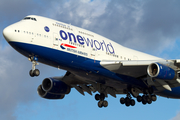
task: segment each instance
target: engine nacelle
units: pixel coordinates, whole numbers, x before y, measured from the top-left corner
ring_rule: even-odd
[[[69,94],[71,89],[70,86],[69,86],[63,82],[62,81],[51,78],[47,78],[43,80],[42,85],[42,89],[47,92],[53,94],[59,94],[60,95]]]
[[[50,99],[62,99],[66,96],[65,95],[61,95],[57,94],[59,95],[55,94],[52,94],[47,92],[42,89],[42,85],[39,85],[38,89],[37,90],[39,96],[43,98]]]
[[[149,65],[147,69],[148,74],[149,76],[154,78],[168,80],[172,80],[177,78],[176,72],[171,68],[165,65],[163,65],[159,63],[153,63]]]

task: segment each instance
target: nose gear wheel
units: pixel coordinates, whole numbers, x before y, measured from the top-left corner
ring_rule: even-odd
[[[37,57],[32,57],[28,59],[30,60],[29,61],[33,62],[32,63],[32,68],[29,72],[29,75],[32,77],[41,75],[40,74],[40,72],[37,68],[36,70],[36,65],[40,65],[37,63],[38,59]]]

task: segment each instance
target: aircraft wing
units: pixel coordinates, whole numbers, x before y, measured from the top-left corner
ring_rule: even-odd
[[[161,59],[163,60],[143,60],[125,61],[102,61],[100,62],[101,66],[102,66],[107,69],[113,72],[118,74],[130,76],[138,79],[139,78],[144,78],[147,85],[151,85],[155,86],[158,90],[162,90],[166,89],[170,91],[171,91],[171,88],[175,87],[180,86],[180,80],[178,76],[177,79],[170,80],[164,79],[160,79],[152,78],[152,77],[148,75],[148,70],[147,70],[149,65],[153,63],[161,63],[165,65],[169,66],[175,71],[178,73],[177,71],[179,71],[178,68],[180,65],[180,60],[165,60]],[[156,79],[156,81],[153,80]]]
[[[147,69],[148,65],[151,65],[149,64],[157,62],[157,60],[152,61],[140,60],[136,60],[132,61],[102,61],[100,62],[101,66],[102,66],[107,69],[113,72],[120,74],[129,76],[137,78],[141,77],[145,75],[147,76]],[[165,62],[165,60],[161,60],[161,62]]]
[[[53,79],[54,79],[62,81],[73,88],[74,88],[80,93],[83,95],[85,95],[84,92],[86,92],[91,95],[92,95],[92,91],[93,93],[97,91],[101,93],[102,93],[103,90],[103,92],[107,98],[108,94],[109,94],[114,97],[116,97],[116,94],[124,93],[123,92],[122,90],[118,91],[114,88],[106,85],[103,85],[99,83],[90,81],[88,78],[80,76],[74,73],[67,71],[67,73],[62,77],[53,77]]]
[[[83,77],[79,71],[67,71],[67,73],[62,77],[45,78],[42,83],[43,84],[38,87],[38,93],[41,97],[49,99],[61,99],[65,96],[51,94],[50,87],[53,91],[53,88],[56,88],[56,84],[59,85],[57,84],[63,85],[62,87],[62,91],[58,91],[63,93],[61,94],[67,94],[71,91],[68,90],[71,88],[75,88],[80,94],[85,95],[84,92],[86,92],[92,96],[92,92],[96,92],[103,93],[107,98],[108,94],[116,98],[116,94],[123,94],[126,92],[124,88],[127,88],[126,84],[122,84],[121,82],[106,79],[106,84],[103,84],[97,81],[86,76]],[[167,90],[171,91],[171,88],[175,87],[180,86],[180,78],[176,76],[176,78],[171,80],[163,79],[159,79],[149,76],[147,70],[149,65],[153,63],[160,63],[171,67],[177,74],[178,76],[180,70],[176,69],[180,62],[177,60],[162,60],[158,61],[156,60],[148,61],[144,61],[138,60],[140,61],[101,61],[100,64],[103,67],[115,73],[130,76],[143,81],[148,86],[154,86],[157,90],[157,92],[165,90]],[[137,91],[134,93],[143,93],[142,89],[137,88],[133,88],[131,89]],[[49,89],[46,91],[44,91],[46,87],[47,85]],[[50,85],[46,83],[51,83],[51,85]]]

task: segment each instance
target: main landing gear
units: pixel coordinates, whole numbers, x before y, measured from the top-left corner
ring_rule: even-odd
[[[109,106],[108,105],[108,103],[105,99],[105,94],[103,93],[99,94],[97,94],[96,93],[95,98],[98,102],[99,100],[98,105],[99,109],[100,108]]]
[[[152,93],[154,93],[154,91],[152,87],[150,87],[150,88],[142,90],[141,90],[137,88],[132,88],[127,90],[123,90],[125,91],[123,92],[127,94],[125,98],[124,97],[120,98],[120,103],[122,104],[126,104],[124,105],[128,107],[131,106],[135,106],[136,102],[135,103],[135,99],[133,99],[133,97],[136,98],[137,102],[141,102],[143,105],[150,104],[153,102],[155,102],[157,99],[156,95]],[[99,108],[106,107],[108,106],[108,102],[105,99],[106,95],[103,93],[99,93],[101,94],[97,94],[96,93],[95,98],[98,102],[99,100],[98,105]],[[140,91],[142,93],[143,91],[143,95],[141,97],[139,94]]]
[[[126,98],[123,98],[123,96],[120,100],[120,103],[123,104],[125,104],[127,107],[131,105],[132,106],[136,105],[135,104],[135,100],[133,99],[132,98],[130,93],[128,93]]]
[[[32,68],[29,72],[29,74],[31,77],[38,76],[40,75],[40,71],[34,67],[37,67],[35,66],[40,64],[37,63],[38,59],[37,57],[32,57],[28,59],[32,62]]]
[[[138,96],[137,99],[138,102],[142,102],[143,105],[150,104],[153,102],[155,102],[157,99],[156,95],[152,94],[153,95],[148,94],[150,95],[147,94],[142,95],[144,96]]]
[[[139,96],[134,96],[132,92],[128,92],[127,95],[127,97],[125,98],[122,97],[120,100],[120,103],[123,104],[125,104],[128,108],[130,105],[133,106],[135,105],[135,101],[136,100],[132,99],[131,95],[135,97],[137,100],[137,102],[142,102],[143,105],[150,104],[153,102],[155,102],[157,99],[156,95],[153,94],[153,89],[151,88],[147,89],[146,88],[143,92],[143,95],[142,96],[138,95]]]

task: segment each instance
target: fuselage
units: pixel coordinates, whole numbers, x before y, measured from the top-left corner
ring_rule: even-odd
[[[32,44],[49,48],[55,49],[60,51],[64,51],[68,53],[76,54],[83,57],[91,59],[100,60],[153,60],[160,59],[160,58],[140,52],[124,47],[108,39],[93,32],[77,27],[47,18],[38,16],[29,16],[24,19],[10,26],[4,30],[5,35],[9,32],[12,36],[8,36],[7,41],[10,42],[18,42],[23,43]],[[7,29],[10,27],[11,31]],[[62,48],[69,48],[68,50]],[[77,49],[72,49],[75,48]]]
[[[4,29],[3,33],[5,38],[10,44],[13,47],[19,52],[28,58],[35,55],[38,59],[38,61],[48,65],[66,70],[71,71],[85,78],[85,80],[93,81],[93,80],[114,86],[116,83],[116,89],[123,89],[129,85],[133,85],[143,87],[147,87],[144,82],[135,78],[130,77],[122,75],[122,76],[117,75],[101,67],[99,63],[104,60],[117,60],[121,61],[127,60],[125,61],[140,60],[161,60],[161,58],[157,57],[144,53],[124,47],[102,36],[90,31],[68,24],[47,18],[33,15],[31,15],[18,22]],[[87,77],[87,73],[93,73]],[[118,84],[119,81],[126,84]]]

